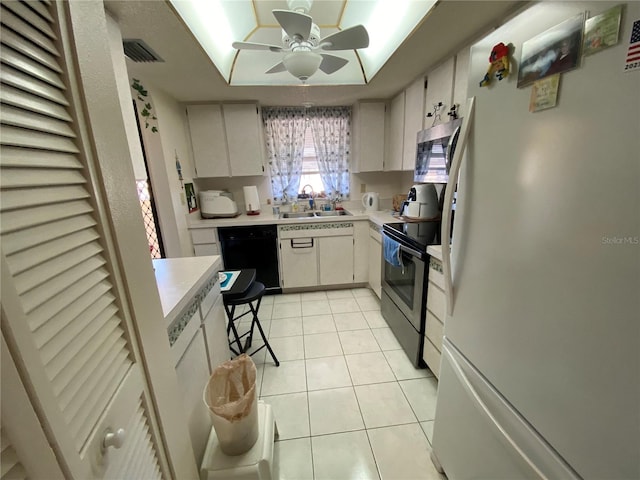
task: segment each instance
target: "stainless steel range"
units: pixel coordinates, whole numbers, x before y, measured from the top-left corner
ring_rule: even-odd
[[[428,279],[428,256],[426,249],[428,245],[440,245],[440,224],[440,220],[409,223],[391,223],[383,225],[383,246],[386,237],[399,244],[398,261],[391,262],[385,258],[382,285],[381,310],[384,318],[413,364],[419,367],[425,367],[422,357],[425,328],[426,302]]]

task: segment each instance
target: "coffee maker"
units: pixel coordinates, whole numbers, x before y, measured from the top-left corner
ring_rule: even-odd
[[[407,201],[403,203],[402,215],[408,218],[415,219],[432,219],[438,217],[440,213],[438,197],[435,184],[429,183],[425,184],[416,184],[411,187],[407,197]]]

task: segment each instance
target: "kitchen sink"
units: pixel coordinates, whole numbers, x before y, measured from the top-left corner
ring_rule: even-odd
[[[330,211],[319,211],[315,212],[315,215],[319,217],[332,216],[343,216],[350,215],[349,213],[344,210],[334,210]]]
[[[341,216],[352,215],[347,212],[343,210],[333,210],[331,211],[302,212],[291,212],[281,213],[280,216],[281,219],[296,219],[311,218],[324,217]]]
[[[288,212],[286,213],[282,213],[280,214],[280,218],[313,218],[315,213],[311,212]]]

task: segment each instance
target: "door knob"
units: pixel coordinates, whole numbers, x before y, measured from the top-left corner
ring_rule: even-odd
[[[108,429],[104,437],[103,442],[103,451],[110,447],[117,449],[121,448],[126,438],[126,433],[124,429],[120,428],[115,433]]]

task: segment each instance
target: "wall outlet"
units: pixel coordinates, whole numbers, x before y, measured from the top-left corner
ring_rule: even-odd
[[[366,193],[367,189],[366,191],[366,184],[362,183],[361,185],[360,183],[360,193]]]

